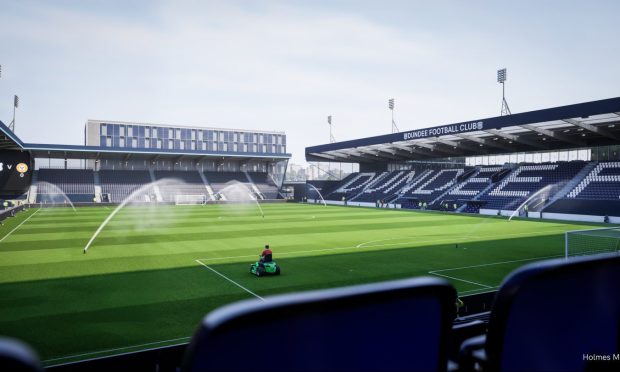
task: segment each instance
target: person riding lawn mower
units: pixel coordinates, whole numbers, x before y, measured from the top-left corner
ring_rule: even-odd
[[[268,244],[266,244],[263,251],[259,257],[259,261],[256,262],[250,266],[250,272],[255,275],[259,277],[265,275],[280,275],[280,268],[274,260],[273,262],[273,253],[270,248]]]

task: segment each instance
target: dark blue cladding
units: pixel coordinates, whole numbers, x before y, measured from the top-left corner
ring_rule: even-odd
[[[611,113],[620,112],[620,97],[570,105],[503,116],[468,121],[434,127],[390,134],[315,146],[306,148],[306,159],[310,161],[316,159],[310,154],[315,153],[373,145],[390,143],[437,136],[493,129],[558,120]]]

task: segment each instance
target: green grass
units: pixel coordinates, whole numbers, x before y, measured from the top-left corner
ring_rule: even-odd
[[[284,204],[264,204],[265,218],[261,218],[255,206],[127,207],[115,216],[84,255],[82,249],[97,228],[113,210],[106,208],[78,208],[77,213],[68,208],[32,209],[6,221],[0,230],[0,276],[0,334],[17,337],[33,345],[47,365],[187,341],[203,315],[215,308],[234,301],[273,294],[370,282],[430,274],[447,278],[462,295],[495,289],[509,272],[522,265],[538,259],[563,255],[563,231],[586,228],[591,225],[554,222],[513,220],[422,212]],[[248,273],[249,264],[256,259],[264,243],[269,243],[282,270],[280,277],[256,278]]]

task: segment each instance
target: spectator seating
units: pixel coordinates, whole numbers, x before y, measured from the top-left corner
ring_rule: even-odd
[[[492,209],[505,209],[510,210],[515,209],[529,197],[534,193],[548,186],[551,186],[545,194],[549,197],[556,192],[570,180],[576,176],[579,171],[586,164],[583,162],[562,162],[558,163],[528,164],[521,165],[514,170],[497,185],[482,195],[478,199],[482,201],[487,201],[483,208]]]
[[[226,199],[226,194],[230,194],[233,190],[229,187],[236,181],[247,188],[248,197],[257,198],[257,196],[246,176],[243,172],[205,172],[204,174],[215,193],[223,194]]]
[[[452,169],[438,169],[430,170],[425,174],[423,178],[419,178],[413,183],[408,185],[401,189],[400,196],[402,198],[416,198],[422,201],[429,203],[446,191],[457,182],[457,178],[464,172],[464,168],[454,168]]]
[[[601,162],[572,190],[568,193],[567,198],[575,199],[604,200],[620,200],[620,162]]]
[[[504,168],[501,166],[493,166],[489,167],[480,167],[474,175],[458,185],[458,186],[447,194],[456,197],[460,197],[473,198],[485,189],[491,182],[491,177]]]
[[[243,370],[247,371],[346,370],[445,370],[448,362],[448,337],[455,314],[456,291],[445,281],[435,278],[416,278],[396,281],[270,297],[267,301],[247,300],[217,309],[205,317],[187,349],[184,365],[187,371]],[[274,350],[273,358],[263,356],[263,339],[270,350]]]
[[[204,183],[198,171],[154,171],[157,180],[166,179],[172,179],[182,181],[178,183],[173,182],[169,184],[165,183],[159,186],[160,193],[164,201],[174,203],[176,195],[182,194],[187,195],[206,195],[208,194]]]
[[[279,194],[277,186],[269,174],[265,172],[247,172],[256,187],[260,192],[265,199],[278,199]]]
[[[350,199],[362,191],[365,186],[375,179],[376,173],[374,172],[361,172],[363,173],[358,173],[351,177],[345,182],[341,183],[341,186],[334,191],[324,196],[325,199],[330,200],[341,200],[343,196],[347,199]]]
[[[486,341],[483,336],[467,343],[463,351],[475,349],[475,344],[484,345],[485,356],[476,353],[485,371],[525,371],[532,370],[565,371],[616,370],[610,363],[589,360],[587,356],[604,355],[612,356],[620,350],[620,257],[614,254],[594,257],[551,260],[546,262],[530,264],[515,271],[506,279],[497,293],[488,326]],[[461,363],[462,369],[467,370],[466,363]]]
[[[37,355],[29,346],[22,342],[17,340],[3,337],[0,337],[0,370],[10,372],[42,372],[43,369]]]
[[[94,178],[92,170],[75,169],[39,169],[37,172],[37,202],[42,203],[62,203],[66,201],[65,197],[59,191],[65,194],[71,202],[92,202],[95,194],[94,185]]]
[[[102,193],[110,195],[110,202],[119,203],[126,199],[131,193],[152,181],[148,170],[100,170],[99,174],[102,191]]]
[[[377,180],[379,181],[368,185],[360,194],[354,198],[355,201],[368,202],[375,202],[378,200],[387,200],[406,184],[412,181],[416,175],[416,171],[394,171],[392,172],[385,172],[385,176]]]

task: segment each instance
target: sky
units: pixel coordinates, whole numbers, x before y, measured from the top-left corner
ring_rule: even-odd
[[[0,120],[7,124],[12,120],[14,93],[21,97],[16,116],[16,134],[26,142],[70,144],[83,144],[85,121],[94,119],[285,131],[293,163],[304,164],[304,147],[329,143],[328,115],[332,115],[334,136],[339,141],[390,133],[392,123],[387,99],[396,98],[395,121],[401,131],[496,116],[501,110],[501,85],[496,82],[496,70],[507,67],[506,97],[513,113],[620,96],[620,1],[612,1],[378,1],[259,1],[155,1],[58,0],[52,1],[0,0]]]

